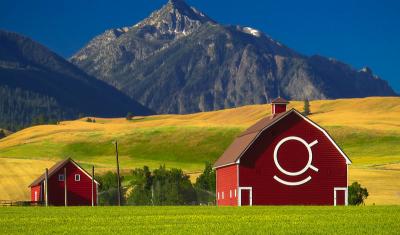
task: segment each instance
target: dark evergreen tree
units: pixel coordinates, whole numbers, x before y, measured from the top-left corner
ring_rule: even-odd
[[[4,130],[1,129],[0,132],[0,139],[4,138],[5,136],[6,138],[6,135],[4,131]]]
[[[306,98],[304,101],[304,106],[303,110],[304,108],[303,114],[307,116],[311,114],[310,105],[310,103],[308,99]]]
[[[132,120],[134,116],[131,112],[128,112],[126,116],[126,120]]]

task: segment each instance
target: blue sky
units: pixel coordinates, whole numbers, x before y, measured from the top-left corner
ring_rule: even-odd
[[[338,0],[332,1],[310,0],[263,0],[186,0],[190,4],[201,10],[215,20],[223,24],[238,24],[244,26],[250,26],[261,30],[293,49],[306,55],[317,54],[338,59],[358,69],[367,65],[378,75],[389,82],[400,94],[400,1],[392,0]],[[0,0],[0,28],[24,34],[45,45],[56,52],[67,58],[84,46],[90,39],[110,28],[133,25],[150,14],[154,10],[159,8],[168,1],[166,0],[36,0]]]

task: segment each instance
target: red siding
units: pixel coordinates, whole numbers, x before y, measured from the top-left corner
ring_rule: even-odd
[[[253,205],[304,205],[308,204],[319,205],[334,205],[334,187],[347,187],[347,166],[344,158],[326,136],[318,129],[294,113],[292,113],[259,136],[259,137],[240,160],[239,181],[240,187],[252,187],[253,199]],[[274,150],[276,145],[284,138],[291,136],[297,136],[303,139],[308,143],[318,140],[318,143],[312,147],[313,157],[312,165],[319,169],[318,173],[310,169],[299,176],[287,176],[278,170],[273,159]],[[304,145],[295,141],[288,141],[278,150],[279,162],[283,168],[289,171],[299,171],[304,167],[308,159],[308,154]],[[284,185],[278,182],[273,178],[275,175],[286,181],[297,181],[302,180],[309,176],[312,177],[311,181],[299,186],[290,186]],[[219,184],[223,184],[221,180],[222,175],[217,178]],[[224,183],[230,180],[224,179]],[[227,175],[224,177],[233,177]]]
[[[34,202],[41,201],[41,185],[39,185],[31,187],[31,201]],[[35,192],[36,194],[36,199],[35,196]]]
[[[223,168],[218,168],[216,172],[217,176],[217,183],[216,187],[217,195],[216,197],[217,201],[217,205],[231,206],[235,206],[238,205],[238,184],[237,186],[238,175],[237,173],[238,165],[229,165],[231,166],[221,167]],[[235,189],[236,191],[236,196],[235,193]],[[219,194],[219,199],[218,197]]]
[[[55,205],[57,206],[64,205],[64,181],[58,181],[58,174],[64,174],[64,168],[67,167],[67,201],[69,206],[91,205],[91,187],[92,183],[91,178],[74,165],[73,163],[69,162],[57,172],[52,175],[49,179],[48,195],[49,205]],[[96,184],[94,184],[94,199],[95,205],[97,204],[96,199]],[[75,174],[80,174],[80,181],[75,181]]]

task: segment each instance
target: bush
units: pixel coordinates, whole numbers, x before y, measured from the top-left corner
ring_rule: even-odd
[[[353,182],[352,185],[348,187],[348,193],[349,191],[348,200],[349,205],[364,205],[364,201],[369,195],[369,194],[366,188],[361,187],[361,186],[362,185],[357,182]]]
[[[126,118],[126,120],[132,120],[134,116],[131,112],[128,112]]]

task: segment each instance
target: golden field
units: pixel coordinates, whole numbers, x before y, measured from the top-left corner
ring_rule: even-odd
[[[27,186],[37,176],[41,174],[44,168],[67,156],[73,157],[85,167],[94,164],[100,173],[114,168],[114,157],[113,139],[120,142],[121,166],[127,172],[133,168],[148,165],[153,168],[165,163],[167,167],[177,167],[194,174],[202,170],[205,161],[215,161],[237,134],[270,113],[270,105],[251,105],[232,109],[184,115],[160,115],[145,117],[137,117],[129,122],[124,118],[108,119],[96,118],[96,123],[87,123],[85,119],[62,122],[58,125],[48,125],[31,127],[15,133],[0,141],[0,199],[27,200],[29,195]],[[361,99],[347,99],[316,101],[311,101],[312,120],[327,129],[352,160],[353,164],[350,168],[350,183],[356,180],[367,187],[370,192],[369,204],[400,204],[400,138],[400,97],[372,97]],[[303,109],[303,102],[295,101],[290,103],[290,108]]]

